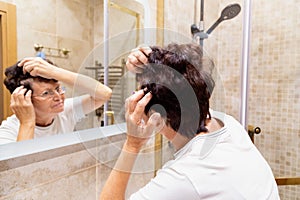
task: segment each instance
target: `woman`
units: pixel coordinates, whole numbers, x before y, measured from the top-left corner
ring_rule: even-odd
[[[126,105],[127,138],[124,144],[120,155],[100,195],[101,200],[113,200],[124,199],[127,186],[135,161],[143,146],[149,139],[154,132],[164,135],[173,145],[176,151],[174,160],[167,162],[151,181],[139,190],[130,196],[130,200],[153,200],[177,200],[222,199],[226,200],[241,199],[250,199],[275,200],[279,199],[277,187],[271,168],[253,144],[245,130],[236,119],[226,114],[214,111],[209,108],[209,100],[214,86],[214,82],[209,71],[213,67],[212,62],[202,62],[202,51],[199,45],[193,44],[171,44],[165,47],[151,47],[147,54],[143,51],[132,52],[128,59],[127,66],[131,71],[140,72],[137,76],[141,89],[127,99]]]
[[[91,112],[103,105],[110,97],[112,92],[110,88],[87,76],[69,71],[55,66],[50,62],[38,57],[31,57],[24,59],[12,66],[6,69],[5,73],[6,77],[4,83],[11,94],[11,101],[10,106],[14,114],[3,121],[0,127],[0,144],[25,140],[52,135],[72,132],[77,122]],[[84,95],[73,98],[65,99],[64,90],[60,83],[70,87],[76,88],[76,92],[86,93]]]

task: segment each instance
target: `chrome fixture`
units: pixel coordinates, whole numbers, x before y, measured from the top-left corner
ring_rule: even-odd
[[[46,47],[40,44],[36,44],[38,43],[34,44],[34,48],[36,52],[40,55],[47,55],[53,57],[68,57],[68,56],[71,51],[65,48],[58,48]],[[43,51],[44,50],[46,51]],[[44,54],[41,54],[42,53]]]
[[[201,8],[199,28],[198,28],[196,24],[192,24],[191,27],[191,32],[193,36],[193,38],[199,38],[200,42],[200,45],[203,46],[203,40],[207,38],[208,38],[208,36],[222,21],[231,19],[238,15],[241,10],[241,6],[238,4],[231,4],[227,6],[222,10],[221,15],[213,25],[205,32],[204,29],[203,13],[204,11],[204,0],[201,0]]]

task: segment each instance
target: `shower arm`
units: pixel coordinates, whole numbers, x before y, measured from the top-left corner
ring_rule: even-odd
[[[202,24],[202,28],[195,30],[194,29],[194,34],[192,30],[193,36],[195,38],[199,38],[200,44],[202,47],[203,45],[204,38],[205,39],[207,39],[209,35],[219,24],[222,20],[218,19],[208,30],[208,31],[205,32],[203,28],[204,28],[203,25],[203,21],[200,21],[200,28]]]
[[[199,37],[201,47],[202,45],[203,47],[203,40],[207,38],[208,38],[208,36],[222,21],[231,19],[238,15],[241,10],[241,8],[239,4],[232,4],[227,6],[222,10],[221,15],[211,27],[205,32],[204,31],[203,20],[203,16],[204,4],[203,0],[201,0],[201,6],[200,11],[201,9],[200,24],[199,23],[200,27],[199,29],[194,23],[191,27],[191,31],[193,35],[193,37]]]
[[[219,18],[205,33],[204,30],[200,30],[199,28],[199,32],[194,33],[194,37],[199,37],[200,40],[204,40],[204,39],[208,38],[208,37],[212,32],[223,20]]]

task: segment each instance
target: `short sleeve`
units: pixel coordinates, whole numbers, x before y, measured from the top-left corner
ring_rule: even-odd
[[[19,122],[15,115],[13,115],[9,117],[8,116],[7,120],[2,121],[2,123],[0,127],[0,145],[3,144],[14,142],[16,142],[18,134],[19,126]]]
[[[83,111],[82,102],[82,96],[78,96],[80,97],[70,98],[66,99],[65,102],[65,112],[71,114],[75,122],[75,123],[86,117],[86,116]]]

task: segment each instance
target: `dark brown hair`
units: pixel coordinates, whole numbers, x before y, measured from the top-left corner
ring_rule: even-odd
[[[53,79],[47,79],[43,77],[38,76],[34,77],[29,74],[28,72],[24,74],[23,71],[23,67],[21,66],[20,68],[18,65],[20,61],[17,62],[17,63],[7,68],[6,67],[5,74],[6,78],[4,79],[4,83],[6,87],[10,92],[11,93],[18,87],[22,85],[29,90],[32,90],[32,85],[31,87],[32,80],[37,80],[41,82],[45,82],[47,83],[52,81],[57,82],[57,80]],[[48,63],[53,64],[50,60],[45,59]]]
[[[148,58],[148,63],[145,67],[143,73],[136,75],[141,88],[148,92],[152,92],[152,98],[146,107],[145,111],[146,115],[152,109],[161,114],[166,120],[167,125],[170,125],[174,130],[191,139],[196,134],[200,132],[207,132],[206,123],[206,119],[211,117],[209,110],[209,100],[215,84],[212,78],[211,73],[214,66],[211,60],[208,62],[204,60],[202,51],[199,45],[193,44],[170,44],[164,48],[153,46]]]

